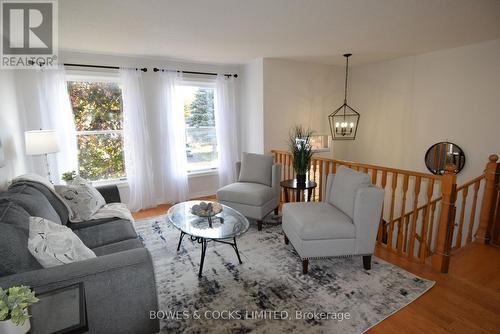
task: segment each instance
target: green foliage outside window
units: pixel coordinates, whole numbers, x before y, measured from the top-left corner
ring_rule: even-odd
[[[214,106],[214,89],[198,89],[194,95],[194,99],[188,107],[185,104],[185,115],[189,115],[187,118],[187,125],[190,127],[215,127]]]
[[[78,139],[78,154],[79,168],[78,172],[83,178],[91,180],[115,179],[125,177],[122,130],[123,123],[122,102],[122,92],[117,82],[69,81],[68,86]]]

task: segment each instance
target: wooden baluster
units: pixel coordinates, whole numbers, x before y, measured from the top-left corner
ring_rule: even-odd
[[[468,192],[468,187],[465,187],[462,191],[462,200],[460,214],[459,220],[459,224],[456,241],[455,246],[455,248],[460,248],[462,243],[462,234],[464,222],[465,214],[466,203]]]
[[[338,163],[334,162],[332,164],[332,173],[335,174],[336,174],[336,166],[337,168],[336,164]]]
[[[316,173],[318,162],[318,160],[313,160],[313,179],[316,184],[318,184],[319,183],[317,177]],[[317,187],[314,189],[313,196],[312,200],[314,201],[318,198],[316,194],[316,191],[318,191],[318,187]],[[304,196],[306,196],[305,193]]]
[[[289,155],[285,155],[285,162],[283,166],[285,170],[285,180],[288,180],[289,179],[288,174],[288,163]]]
[[[378,170],[376,169],[372,169],[371,181],[373,185],[376,185],[377,183]]]
[[[377,235],[377,241],[380,243],[382,243],[384,228],[383,222],[384,212],[384,205],[382,206],[381,217],[379,227]],[[385,190],[387,178],[387,173],[384,169],[384,171],[382,171],[381,188]]]
[[[431,258],[431,262],[434,269],[438,270],[444,273],[448,273],[450,258],[451,244],[453,235],[455,211],[456,189],[456,176],[454,173],[454,165],[446,165],[446,173],[442,176],[441,189],[442,195],[440,215],[437,236],[436,249]]]
[[[482,206],[480,214],[480,220],[478,229],[476,233],[476,237],[484,241],[485,244],[489,244],[491,241],[492,226],[493,220],[493,215],[495,208],[494,204],[496,201],[496,179],[498,155],[493,154],[489,156],[489,161],[486,166],[485,175],[485,182],[484,193],[482,201]]]
[[[323,176],[323,160],[320,160],[319,163],[319,194],[318,199],[321,203],[322,200],[323,192],[324,181],[325,179]]]
[[[416,227],[418,216],[418,202],[420,190],[421,182],[421,177],[416,175],[414,187],[413,209],[412,218],[409,230],[409,235],[410,239],[409,244],[408,257],[414,257],[414,250],[416,234]]]
[[[406,174],[403,176],[402,197],[402,203],[400,213],[400,218],[398,227],[397,246],[397,252],[400,253],[402,252],[403,242],[402,243],[403,237],[403,230],[405,227],[404,225],[405,221],[404,216],[406,212],[406,205],[407,193],[409,181],[409,176],[410,175]],[[406,239],[406,234],[405,237]]]
[[[408,247],[409,234],[408,234],[410,222],[411,213],[405,215],[404,224],[404,228],[405,230],[404,234],[403,247],[403,251],[406,252],[408,251],[407,247]]]
[[[428,179],[427,188],[427,204],[424,210],[424,216],[422,226],[422,234],[421,241],[419,244],[419,256],[421,261],[424,262],[426,257],[427,251],[428,227],[430,214],[431,210],[430,209],[430,205],[432,197],[434,190],[434,179]]]
[[[432,252],[432,245],[434,233],[434,229],[435,213],[437,201],[433,201],[431,205],[431,212],[430,221],[429,232],[429,236],[427,244],[427,249],[428,253],[427,256],[429,256]]]
[[[480,180],[474,183],[474,189],[473,198],[470,215],[468,230],[466,241],[468,243],[472,242],[473,229],[475,221],[477,203],[478,195],[479,187],[480,189],[481,180]]]
[[[395,198],[397,186],[398,176],[398,174],[394,172],[392,173],[391,184],[391,199],[389,215],[390,216],[389,221],[388,236],[387,241],[387,245],[390,250],[392,250],[392,245],[394,229],[394,214]]]

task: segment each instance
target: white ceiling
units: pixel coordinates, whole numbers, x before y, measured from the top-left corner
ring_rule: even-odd
[[[90,52],[147,56],[217,63],[243,63],[259,57],[273,57],[286,58],[331,64],[344,64],[342,54],[348,51],[355,54],[354,65],[460,46],[500,38],[500,0],[176,0],[127,0],[61,0],[59,4],[60,49]]]

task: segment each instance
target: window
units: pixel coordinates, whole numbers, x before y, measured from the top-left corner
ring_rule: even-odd
[[[181,85],[178,90],[183,103],[186,134],[186,154],[188,162],[188,172],[196,172],[217,169],[218,159],[216,133],[214,111],[214,94],[215,90],[213,86],[205,85]]]
[[[119,179],[126,177],[124,162],[122,130],[123,123],[122,102],[122,93],[118,82],[99,79],[92,80],[86,78],[79,80],[71,80],[67,82],[77,133],[79,173],[83,178],[95,181],[100,180]]]
[[[310,138],[310,143],[314,152],[317,153],[322,152],[326,152],[330,151],[330,140],[328,135],[312,135]]]

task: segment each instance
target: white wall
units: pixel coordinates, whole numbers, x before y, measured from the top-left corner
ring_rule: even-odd
[[[240,132],[241,152],[264,153],[264,103],[263,98],[264,94],[263,83],[263,59],[259,58],[243,66],[242,77],[240,77],[241,97],[240,101],[241,105],[240,110]]]
[[[289,131],[295,124],[301,124],[314,130],[319,134],[329,134],[328,116],[337,106],[342,104],[343,76],[343,71],[341,67],[278,59],[265,58],[263,63],[264,79],[264,149],[266,153],[273,149],[287,149]],[[333,149],[328,155],[332,155]]]
[[[481,174],[490,153],[500,153],[500,40],[478,44],[352,68],[349,103],[361,113],[360,127],[356,141],[339,143],[345,148],[335,157],[345,159],[427,172],[424,161],[426,150],[434,143],[447,140],[456,143],[465,151],[466,163],[464,170],[458,175],[459,183]]]
[[[0,139],[3,145],[5,157],[5,165],[0,167],[0,189],[5,188],[7,181],[16,175],[24,173],[26,169],[26,162],[24,158],[24,133],[22,129],[21,121],[18,116],[17,107],[18,107],[16,93],[14,86],[14,72],[5,70],[0,72]]]

